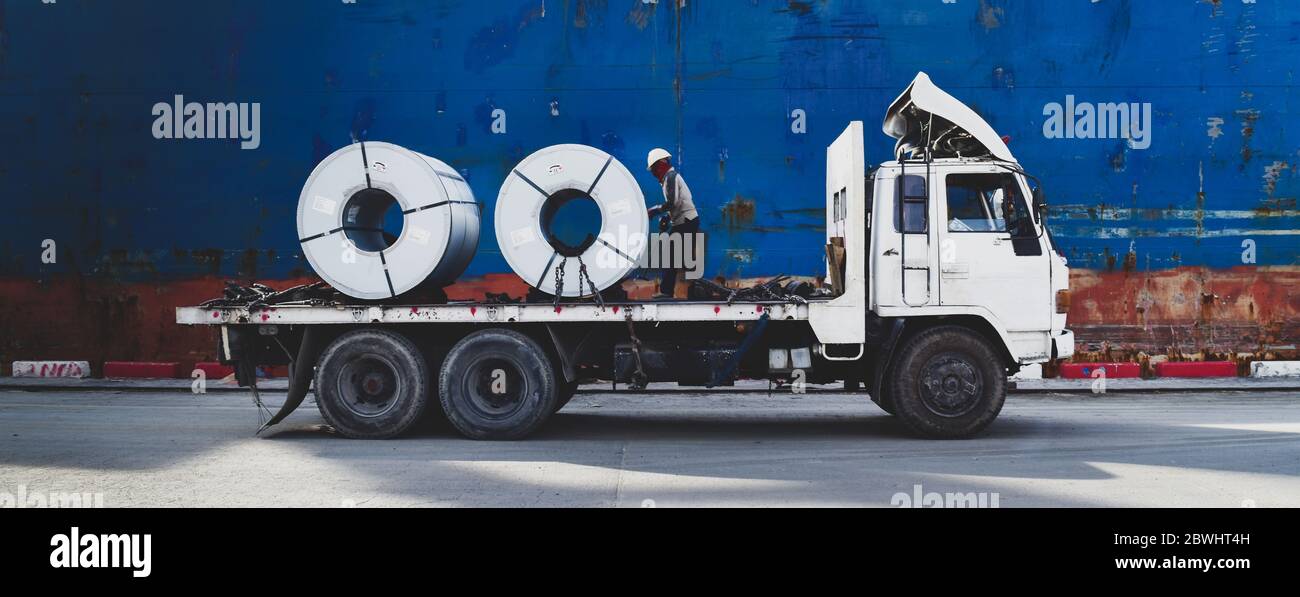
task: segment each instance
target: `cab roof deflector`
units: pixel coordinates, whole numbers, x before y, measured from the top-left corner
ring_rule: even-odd
[[[931,158],[959,157],[964,158],[989,158],[1012,162],[1016,161],[1006,144],[990,125],[972,109],[935,85],[925,72],[920,72],[909,86],[888,108],[882,127],[883,133],[898,140],[894,151],[896,159],[902,159],[904,153],[915,156],[928,145]]]

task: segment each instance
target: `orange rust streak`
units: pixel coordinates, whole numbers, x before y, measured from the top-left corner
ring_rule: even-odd
[[[1075,329],[1081,342],[1108,342],[1113,345],[1130,345],[1140,350],[1164,352],[1172,348],[1184,353],[1208,350],[1253,352],[1271,346],[1295,344],[1300,321],[1300,294],[1293,291],[1300,286],[1300,266],[1244,266],[1224,270],[1199,267],[1187,267],[1149,272],[1103,272],[1092,270],[1073,270],[1071,282],[1073,302],[1068,318],[1069,326]]]

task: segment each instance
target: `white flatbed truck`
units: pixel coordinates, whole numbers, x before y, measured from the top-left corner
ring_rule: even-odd
[[[472,439],[520,439],[535,431],[572,397],[580,380],[598,378],[638,388],[660,381],[713,388],[743,378],[863,385],[870,398],[922,437],[965,438],[982,430],[998,416],[1004,402],[1008,376],[1024,365],[1066,358],[1074,353],[1074,336],[1065,326],[1069,303],[1068,270],[1043,222],[1042,196],[997,133],[973,111],[920,75],[889,108],[882,129],[897,140],[894,160],[866,169],[862,123],[854,120],[826,151],[826,240],[844,249],[842,262],[827,259],[828,277],[842,280],[832,297],[762,301],[633,301],[619,302],[388,304],[180,307],[177,323],[218,327],[221,361],[235,365],[241,385],[256,387],[256,365],[290,364],[289,399],[266,426],[276,424],[300,405],[312,385],[321,414],[339,433],[352,438],[390,438],[404,433],[429,410],[442,411],[459,432]]]

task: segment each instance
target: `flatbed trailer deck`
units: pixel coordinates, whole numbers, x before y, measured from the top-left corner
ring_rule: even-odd
[[[433,378],[447,386],[466,376],[523,388],[513,402],[544,402],[546,416],[565,405],[581,380],[599,376],[638,390],[651,381],[677,381],[685,385],[716,386],[756,374],[803,378],[812,361],[813,336],[808,325],[811,310],[830,304],[833,299],[792,296],[785,300],[707,301],[650,301],[519,303],[457,301],[441,304],[285,304],[181,307],[175,311],[178,324],[217,327],[220,361],[235,365],[240,384],[256,390],[256,364],[289,364],[291,381],[287,403],[262,428],[277,424],[302,402],[310,386],[316,386],[323,415],[346,435],[357,437],[386,437],[410,424],[410,416],[369,430],[362,424],[385,413],[345,407],[366,401],[367,386],[378,396],[406,395],[409,402],[422,403],[457,391],[448,388],[432,389]],[[546,418],[536,415],[521,426],[486,431],[465,423],[462,430],[472,437],[497,439],[519,437]],[[461,393],[488,406],[467,409],[476,415],[501,407],[478,382]],[[768,353],[779,344],[784,364],[768,367]],[[850,361],[862,356],[860,352],[843,357],[823,355],[823,359]],[[344,405],[331,413],[326,405],[332,401]],[[458,358],[469,362],[448,367],[447,362]],[[487,354],[487,369],[475,368]],[[339,351],[353,352],[335,359]]]
[[[770,301],[723,302],[709,301],[650,301],[606,302],[603,306],[588,302],[536,303],[515,303],[457,302],[445,304],[380,305],[346,304],[336,306],[284,305],[260,307],[181,307],[176,310],[177,323],[185,325],[262,324],[299,325],[436,323],[538,323],[542,324],[616,322],[735,322],[758,320],[765,315],[774,320],[805,321],[809,318],[809,304],[822,300],[814,298],[802,302]]]

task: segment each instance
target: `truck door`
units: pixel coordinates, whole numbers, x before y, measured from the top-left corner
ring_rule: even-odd
[[[1001,321],[1008,331],[1041,331],[1050,329],[1052,305],[1050,289],[1049,253],[1029,207],[1029,193],[1022,177],[996,166],[964,164],[937,168],[933,182],[939,197],[939,218],[935,227],[939,233],[940,301],[943,306],[983,307]]]
[[[839,280],[835,299],[828,301],[816,301],[809,305],[809,321],[820,342],[827,344],[863,345],[866,334],[867,285],[866,274],[866,172],[862,121],[853,121],[826,150],[826,232],[827,280]],[[843,263],[836,263],[839,255],[843,255]]]

